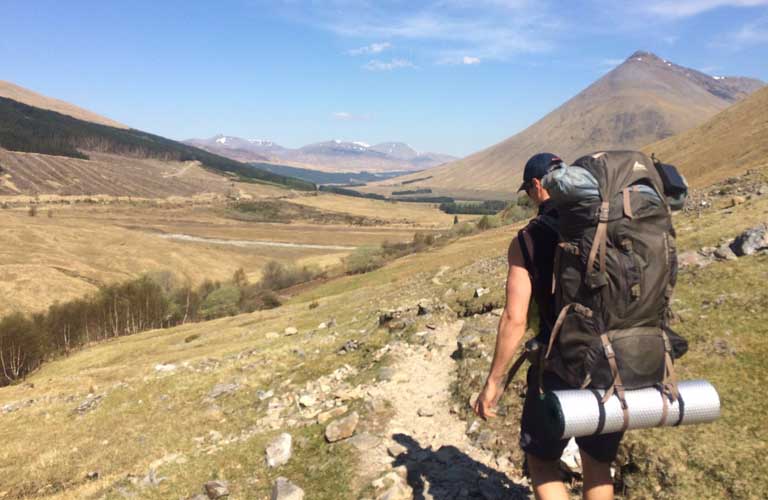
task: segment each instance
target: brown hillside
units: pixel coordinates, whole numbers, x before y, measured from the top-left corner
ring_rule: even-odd
[[[248,183],[233,183],[231,179],[204,169],[198,162],[177,162],[152,159],[139,159],[101,153],[89,152],[89,160],[39,154],[13,152],[0,148],[0,199],[4,196],[47,195],[76,196],[102,195],[113,196],[128,196],[148,198],[165,198],[171,196],[191,196],[206,193],[226,194],[239,190],[264,192],[273,195],[283,194],[287,191],[278,187]]]
[[[9,82],[0,80],[0,97],[4,97],[10,99],[32,106],[53,111],[79,119],[113,127],[127,129],[128,126],[66,102],[39,94]]]
[[[655,153],[661,160],[677,165],[683,172],[690,183],[695,186],[704,186],[731,176],[737,175],[750,168],[768,164],[768,88],[763,88],[742,101],[720,113],[700,126],[673,137],[654,143],[643,148],[647,153]]]
[[[560,154],[567,162],[596,149],[634,149],[695,127],[760,87],[762,82],[744,78],[712,77],[691,69],[679,66],[646,52],[636,52],[623,63],[583,91],[522,132],[498,144],[463,159],[429,170],[430,179],[408,185],[414,187],[461,188],[483,190],[513,190],[519,183],[522,168],[527,158],[536,152],[549,151]],[[389,185],[425,176],[419,173],[384,181]]]

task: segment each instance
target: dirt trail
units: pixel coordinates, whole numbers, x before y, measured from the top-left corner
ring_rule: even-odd
[[[380,471],[389,463],[393,467],[404,466],[407,471],[407,483],[413,490],[413,499],[500,499],[529,498],[516,469],[507,470],[500,468],[491,454],[474,446],[466,433],[466,423],[451,411],[451,384],[454,379],[455,362],[451,357],[464,321],[459,321],[436,328],[435,332],[434,348],[400,343],[394,344],[390,352],[394,360],[394,374],[389,381],[382,382],[369,389],[369,395],[375,399],[384,399],[390,402],[394,414],[387,424],[382,444],[362,454],[363,470]]]

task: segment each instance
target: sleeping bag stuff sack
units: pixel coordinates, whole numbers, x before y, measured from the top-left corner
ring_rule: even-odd
[[[709,382],[702,380],[678,382],[678,396],[675,402],[663,401],[669,397],[657,388],[649,388],[629,391],[625,392],[629,420],[627,429],[638,429],[656,427],[709,423],[720,417],[720,401],[718,393]],[[624,427],[624,414],[621,402],[618,398],[611,398],[603,404],[604,390],[575,389],[546,392],[542,397],[542,425],[553,438],[561,439],[618,432]]]

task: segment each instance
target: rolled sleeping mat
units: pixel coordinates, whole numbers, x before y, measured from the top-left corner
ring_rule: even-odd
[[[709,382],[702,380],[678,382],[679,400],[673,403],[655,387],[624,392],[629,414],[629,429],[636,429],[656,427],[686,425],[712,422],[720,417],[720,399],[716,390]],[[614,395],[603,405],[601,401],[605,391],[589,389],[551,391],[544,394],[542,416],[548,432],[560,439],[618,432],[623,427],[623,413],[620,400]],[[662,398],[667,398],[667,414],[663,421],[664,405]]]

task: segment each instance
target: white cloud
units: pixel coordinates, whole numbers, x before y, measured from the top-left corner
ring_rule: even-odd
[[[350,50],[347,53],[350,55],[377,54],[391,48],[393,46],[388,42],[380,42],[378,43],[372,43],[369,45]]]
[[[370,71],[389,71],[397,69],[418,68],[412,62],[405,59],[393,59],[390,61],[383,61],[374,59],[365,64],[363,68]]]
[[[326,0],[313,0],[307,3],[294,4],[294,16],[314,26],[347,38],[367,40],[385,40],[409,51],[410,58],[422,58],[439,63],[462,64],[465,56],[486,60],[506,60],[518,54],[549,51],[563,32],[563,25],[556,10],[550,6],[552,0],[428,0],[412,3],[399,0],[364,1]],[[349,51],[351,55],[375,54],[372,44]],[[392,48],[386,45],[382,50]]]
[[[749,46],[768,44],[768,17],[765,17],[746,24],[736,31],[728,33],[714,41],[712,45],[718,47],[735,50],[739,50]]]
[[[752,7],[768,5],[768,0],[653,0],[643,4],[643,9],[650,13],[662,16],[668,18],[683,18],[693,16],[711,10],[722,7]]]
[[[343,121],[361,121],[370,119],[370,115],[366,114],[356,114],[344,111],[339,111],[331,114],[331,116],[334,120]]]
[[[467,65],[473,65],[478,64],[481,62],[480,58],[472,56],[464,56],[462,59],[462,64]]]

